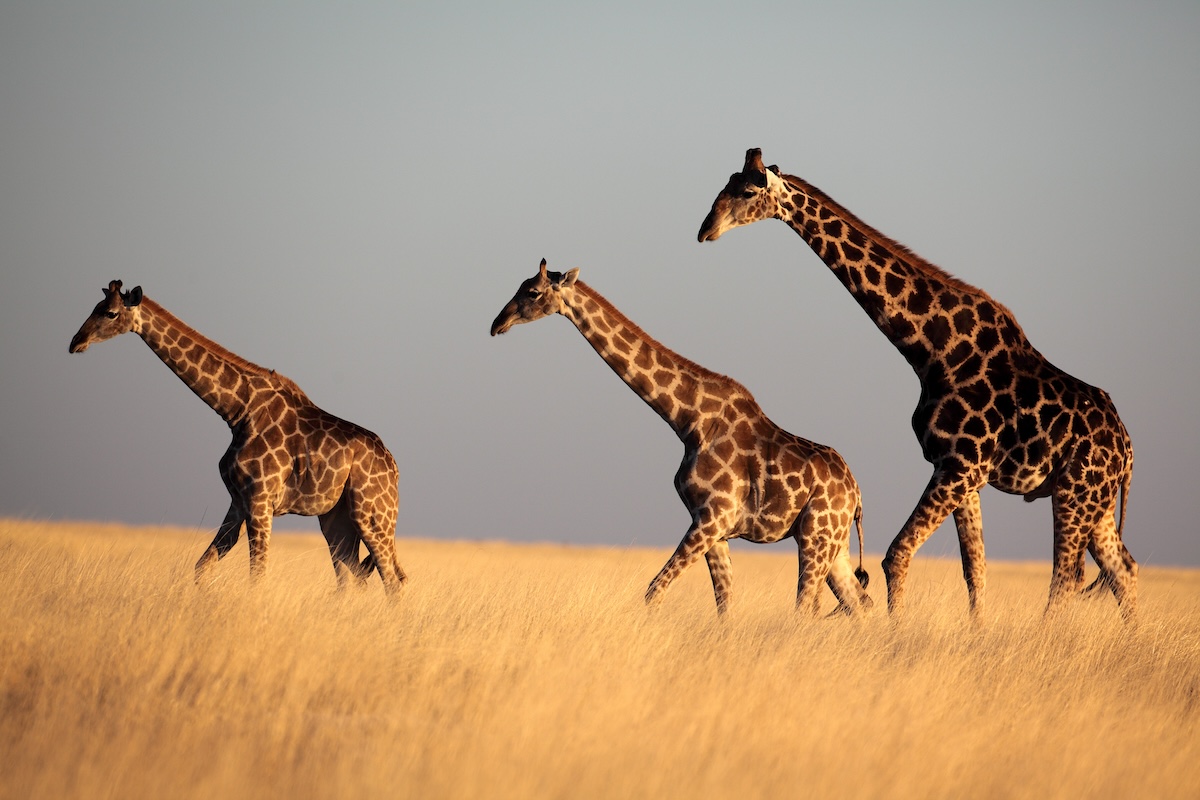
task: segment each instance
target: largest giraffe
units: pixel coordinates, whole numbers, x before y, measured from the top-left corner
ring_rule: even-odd
[[[732,597],[732,570],[727,540],[738,538],[762,544],[794,537],[799,553],[797,609],[816,612],[820,584],[824,579],[839,600],[839,610],[853,614],[870,605],[862,562],[861,500],[858,485],[845,462],[835,450],[788,433],[769,420],[747,390],[737,382],[702,367],[659,344],[592,288],[578,280],[578,268],[562,273],[548,271],[543,259],[538,274],[524,281],[491,325],[491,335],[503,334],[513,326],[560,314],[569,319],[617,375],[668,423],[684,444],[684,457],[675,477],[675,487],[693,520],[679,546],[647,588],[645,603],[654,605],[681,571],[703,556],[710,571],[718,613],[726,613]],[[859,569],[853,572],[847,555],[851,524],[858,525]]]
[[[913,512],[891,544],[883,561],[891,613],[902,610],[907,569],[914,553],[950,513],[954,515],[972,614],[977,620],[982,612],[985,569],[979,489],[987,484],[1029,500],[1050,496],[1054,523],[1053,568],[1047,611],[1055,608],[1082,585],[1085,547],[1090,550],[1101,570],[1101,584],[1111,587],[1126,621],[1135,618],[1137,565],[1121,540],[1133,463],[1132,443],[1108,394],[1056,368],[1031,345],[1011,312],[980,289],[960,281],[868,225],[816,187],[773,166],[765,169],[759,149],[750,149],[740,172],[733,174],[715,200],[698,234],[699,242],[714,241],[730,229],[764,219],[781,219],[805,240],[917,373],[921,394],[911,422],[933,474]],[[1119,496],[1120,524],[1115,520]]]
[[[395,460],[377,435],[320,409],[291,379],[245,360],[191,328],[142,292],[141,286],[122,292],[122,281],[114,280],[70,342],[70,353],[81,353],[92,344],[134,331],[168,367],[229,425],[233,439],[219,463],[221,477],[231,496],[231,505],[214,539],[194,567],[197,581],[236,544],[244,524],[248,533],[251,576],[257,579],[265,572],[273,517],[290,513],[319,517],[340,585],[366,577],[376,567],[389,595],[396,595],[406,577],[396,555],[394,537],[398,508],[398,473]],[[359,563],[359,541],[365,543],[370,554]]]

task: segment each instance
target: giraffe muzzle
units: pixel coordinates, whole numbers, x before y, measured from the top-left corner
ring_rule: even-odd
[[[515,323],[511,316],[503,313],[493,321],[490,330],[490,336],[495,336],[507,332]]]
[[[717,223],[716,216],[716,211],[715,209],[708,214],[704,220],[697,236],[697,241],[701,243],[712,241],[716,241],[721,235],[721,231]]]

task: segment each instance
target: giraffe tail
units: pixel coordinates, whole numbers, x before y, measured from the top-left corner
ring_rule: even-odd
[[[855,511],[854,520],[857,529],[859,552],[859,564],[855,571],[855,576],[863,588],[867,587],[869,583],[869,575],[865,569],[863,563],[863,557],[864,543],[862,521],[862,506],[860,502]]]

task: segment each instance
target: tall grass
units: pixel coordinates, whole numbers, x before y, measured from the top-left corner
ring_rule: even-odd
[[[957,563],[927,559],[914,562],[907,618],[896,626],[882,612],[864,621],[798,619],[793,609],[795,559],[787,545],[733,553],[737,596],[730,618],[718,622],[704,567],[686,573],[651,614],[640,599],[667,552],[400,540],[401,560],[412,579],[398,604],[389,604],[376,578],[365,589],[338,594],[327,552],[319,535],[276,535],[267,579],[250,588],[244,543],[219,565],[214,586],[197,589],[190,568],[207,543],[207,533],[0,520],[0,793],[8,797],[398,796],[403,797],[890,797],[1200,796],[1200,571],[1143,568],[1140,626],[1123,627],[1112,598],[1078,602],[1049,622],[1042,619],[1049,565],[992,564],[987,626],[972,627]],[[875,567],[872,594],[884,605],[883,577]]]

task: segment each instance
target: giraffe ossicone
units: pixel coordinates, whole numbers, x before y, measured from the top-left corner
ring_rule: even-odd
[[[796,607],[815,614],[822,580],[827,583],[839,602],[838,610],[857,615],[872,605],[866,592],[867,574],[862,568],[862,504],[858,485],[842,457],[833,449],[788,433],[769,420],[742,384],[704,368],[664,347],[578,278],[578,268],[562,273],[548,271],[544,259],[536,275],[524,281],[491,325],[492,336],[508,331],[512,326],[559,314],[571,321],[613,371],[672,428],[684,444],[684,458],[675,478],[675,486],[693,521],[676,550],[649,585],[645,598],[648,605],[657,602],[671,583],[684,569],[703,556],[710,570],[718,612],[726,613],[732,598],[732,568],[727,541],[737,538],[765,544],[793,537],[800,557]],[[852,525],[858,530],[859,569],[851,568],[849,542]]]
[[[1054,525],[1054,559],[1047,611],[1054,609],[1083,585],[1085,550],[1090,551],[1102,571],[1094,586],[1110,587],[1126,620],[1135,619],[1137,565],[1122,541],[1133,462],[1132,442],[1108,394],[1056,368],[1030,344],[1011,312],[985,292],[954,277],[872,228],[812,184],[763,164],[760,149],[750,149],[740,172],[734,173],[715,200],[696,237],[700,242],[713,241],[730,229],[764,219],[781,219],[806,241],[915,371],[922,389],[912,423],[924,456],[935,469],[915,509],[889,548],[883,563],[891,612],[901,611],[908,567],[914,552],[949,515],[954,517],[973,616],[982,614],[985,566],[978,490],[987,484],[1029,500],[1052,497]]]
[[[290,379],[248,361],[202,335],[142,293],[140,286],[122,293],[122,281],[114,280],[70,342],[70,353],[84,352],[90,345],[129,332],[136,333],[184,383],[227,422],[234,438],[219,462],[220,475],[231,496],[231,505],[214,539],[195,566],[197,582],[236,544],[244,524],[249,542],[251,577],[258,578],[265,572],[273,517],[291,513],[318,517],[331,554],[339,586],[365,580],[376,568],[389,595],[395,596],[406,578],[395,551],[395,528],[398,510],[398,471],[393,456],[375,433],[321,410]],[[359,542],[366,544],[368,555],[359,561]]]

